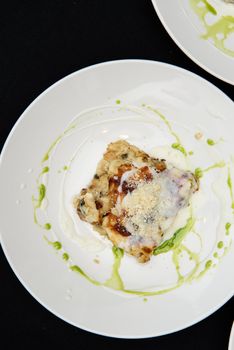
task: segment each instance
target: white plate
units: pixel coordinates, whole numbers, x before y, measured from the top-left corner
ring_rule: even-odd
[[[229,345],[228,350],[234,350],[234,323],[231,330],[231,332],[229,340]]]
[[[88,183],[108,142],[122,137],[150,152],[156,146],[158,155],[168,157],[176,164],[193,170],[199,166],[204,168],[222,160],[227,163],[233,176],[233,126],[234,103],[214,86],[194,74],[170,65],[151,61],[127,60],[110,62],[93,66],[71,74],[48,89],[31,104],[18,121],[10,134],[2,152],[0,167],[0,226],[2,247],[13,270],[26,289],[46,308],[62,319],[78,327],[103,335],[126,338],[145,338],[177,331],[193,324],[206,317],[220,307],[233,295],[234,287],[232,268],[234,261],[233,245],[221,260],[212,256],[215,250],[221,257],[232,240],[233,230],[225,236],[224,223],[232,220],[230,192],[227,185],[227,166],[209,171],[201,180],[201,189],[197,198],[203,201],[194,202],[194,209],[197,219],[195,227],[202,239],[201,260],[197,273],[203,269],[208,260],[212,260],[212,266],[204,276],[165,294],[145,298],[104,287],[93,285],[79,274],[70,270],[69,265],[78,264],[93,280],[104,281],[111,275],[113,260],[111,245],[94,233],[88,225],[78,220],[71,205],[72,196]],[[125,255],[121,262],[120,273],[127,289],[161,290],[173,285],[176,273],[171,262],[169,253],[152,257],[150,264],[141,265],[133,258]],[[34,223],[32,200],[32,195],[37,196],[36,178],[47,185],[46,199],[36,213],[41,224],[48,222],[52,224],[52,230],[45,230]],[[170,127],[161,116],[141,104],[153,105],[169,120],[174,131],[178,133],[186,149],[195,153],[185,159],[181,152],[170,147],[176,137],[169,133]],[[195,250],[199,240],[195,234],[190,233],[184,241]],[[45,235],[51,241],[61,241],[64,249],[56,250],[44,240]],[[65,189],[62,203],[70,216],[61,216],[61,188]],[[189,262],[181,259],[182,274],[186,275]],[[68,251],[70,258],[66,263],[62,258],[63,253]],[[206,141],[209,137],[218,143],[210,147]],[[48,166],[50,170],[38,179],[38,174]],[[198,140],[193,135],[198,132],[204,133],[202,139]],[[219,249],[216,245],[222,239],[225,245]],[[49,149],[48,160],[44,153]],[[100,259],[100,264],[95,263],[94,259]],[[71,128],[62,134],[69,124]]]
[[[228,38],[227,47],[233,51],[233,56],[228,55],[216,47],[211,38],[207,40],[202,37],[207,31],[202,20],[197,15],[191,5],[190,0],[152,0],[155,9],[163,25],[171,37],[184,53],[200,66],[213,75],[231,84],[234,84],[234,33]],[[207,22],[210,24],[217,19],[218,15],[214,16],[209,12]],[[219,8],[221,2],[222,5],[222,0],[207,0]],[[230,5],[224,4],[225,8],[225,14],[229,13],[227,6],[232,7],[232,15],[234,19],[234,5]]]

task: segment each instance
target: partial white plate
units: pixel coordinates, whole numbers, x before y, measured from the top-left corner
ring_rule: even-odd
[[[225,237],[223,220],[233,220],[230,208],[230,196],[226,184],[226,168],[214,170],[201,181],[204,192],[216,180],[222,180],[225,185],[219,201],[206,198],[202,205],[198,228],[203,230],[204,247],[208,249],[203,259],[210,258],[216,267],[208,270],[204,277],[168,293],[147,298],[147,302],[141,297],[114,291],[108,288],[94,285],[69,269],[69,263],[62,259],[61,250],[56,251],[44,238],[54,239],[51,230],[47,231],[35,225],[33,218],[32,195],[36,195],[38,174],[44,166],[50,165],[48,190],[47,219],[74,262],[95,279],[103,280],[103,274],[109,275],[113,261],[111,247],[107,244],[99,265],[93,262],[94,247],[86,246],[72,240],[60,230],[59,201],[59,191],[65,171],[64,167],[74,154],[79,154],[74,159],[74,168],[67,169],[68,179],[65,183],[66,201],[88,183],[108,142],[120,138],[124,138],[148,151],[157,146],[170,145],[175,137],[168,134],[168,127],[159,116],[139,120],[137,112],[129,111],[126,105],[133,105],[136,110],[142,109],[142,104],[154,105],[168,118],[174,130],[180,134],[186,148],[195,152],[190,158],[192,170],[198,165],[205,167],[223,158],[228,163],[233,176],[233,166],[230,160],[233,149],[234,103],[218,89],[203,79],[185,70],[158,62],[135,60],[126,60],[103,63],[75,72],[50,87],[31,104],[16,123],[8,138],[1,155],[0,172],[0,227],[2,247],[13,270],[23,285],[43,306],[62,319],[80,328],[104,335],[123,338],[143,338],[162,335],[180,330],[202,320],[220,307],[234,294],[234,281],[231,277],[234,260],[233,244],[223,259],[213,258],[217,240],[231,241],[233,230]],[[167,285],[167,274],[161,274],[157,258],[153,256],[151,264],[140,265],[132,258],[125,256],[122,262],[120,273],[132,289],[148,289],[153,279],[162,278],[159,284],[163,286]],[[54,140],[73,122],[78,120],[78,126],[49,152],[52,163],[41,163],[42,158]],[[78,230],[93,236],[90,227],[78,221]],[[206,142],[208,137],[218,141],[217,145],[209,146]],[[193,135],[198,132],[204,133],[202,139],[198,141]],[[42,213],[38,213],[40,220],[45,220]],[[225,252],[223,247],[217,253]]]
[[[208,72],[222,80],[226,81],[227,83],[234,84],[234,58],[224,53],[214,46],[211,40],[205,40],[201,37],[205,32],[203,24],[198,18],[190,5],[190,0],[152,0],[152,2],[159,18],[170,36],[184,53],[197,64]],[[234,38],[232,34],[232,47],[234,51]],[[218,2],[223,2],[220,0],[211,0]]]
[[[231,332],[229,341],[229,345],[228,350],[234,350],[234,323],[231,330]]]

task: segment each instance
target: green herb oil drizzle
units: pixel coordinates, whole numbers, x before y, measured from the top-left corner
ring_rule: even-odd
[[[39,225],[41,227],[43,227],[43,225],[40,225],[38,221],[37,216],[37,208],[38,210],[41,206],[44,199],[46,195],[46,187],[42,182],[38,187],[38,198],[36,198],[33,196],[32,195],[32,200],[34,212],[34,220],[35,224]],[[44,227],[44,228],[48,229],[45,227]]]
[[[185,156],[187,156],[187,152],[185,148],[182,144],[178,135],[174,131],[172,127],[170,122],[168,120],[161,112],[154,108],[150,106],[147,106],[147,110],[148,109],[153,112],[157,114],[167,127],[170,133],[175,139],[176,142],[172,143],[171,147],[179,151]]]
[[[49,245],[54,246],[52,247],[56,250],[60,250],[62,249],[62,245],[61,242],[57,241],[50,241],[45,235],[44,238],[46,240]]]
[[[206,29],[206,33],[201,37],[204,39],[211,39],[216,47],[223,52],[228,55],[234,57],[234,50],[228,49],[225,45],[225,41],[234,31],[234,17],[230,16],[223,16],[214,23],[215,24],[208,25],[206,21],[206,15],[210,13],[214,16],[218,15],[216,11],[212,5],[206,0],[190,0],[190,4],[194,11],[200,19]],[[203,7],[200,6],[201,3],[203,3]],[[222,37],[218,36],[222,33]]]
[[[196,278],[199,279],[205,275],[212,266],[213,263],[212,260],[208,260],[206,263],[204,268],[199,274]]]
[[[177,230],[172,237],[164,242],[158,247],[154,250],[153,254],[155,255],[159,255],[160,254],[165,253],[173,249],[176,249],[181,243],[187,234],[191,231],[193,227],[195,222],[194,218],[190,217],[187,221],[186,225],[183,227]]]
[[[205,174],[203,173],[205,173],[213,169],[218,168],[222,168],[226,166],[224,165],[226,165],[224,161],[220,161],[220,162],[214,164],[202,170],[201,168],[196,168],[194,172],[195,177],[199,179],[200,178]]]
[[[69,126],[62,134],[58,136],[55,140],[50,146],[47,151],[44,155],[41,162],[42,164],[48,160],[49,160],[49,158],[51,154],[51,153],[58,144],[59,143],[60,143],[64,136],[68,133],[77,126],[73,124]]]
[[[110,278],[104,283],[104,286],[106,286],[116,290],[124,290],[124,286],[123,282],[119,273],[119,269],[120,267],[121,261],[124,255],[124,251],[120,248],[113,246],[112,250],[114,257],[114,262],[112,270],[112,274]]]
[[[77,273],[84,277],[86,279],[93,284],[99,286],[103,284],[99,282],[90,277],[77,265],[73,265],[71,266],[70,267],[70,268],[72,271]]]
[[[233,191],[232,180],[231,175],[230,168],[228,168],[228,172],[227,183],[229,189],[231,200],[231,208],[234,209],[234,196]]]

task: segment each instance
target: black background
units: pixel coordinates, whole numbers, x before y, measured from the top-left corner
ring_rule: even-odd
[[[44,90],[55,82],[68,74],[86,66],[105,61],[118,59],[137,58],[157,60],[181,66],[202,76],[217,86],[233,99],[234,91],[232,86],[215,78],[194,64],[174,43],[164,29],[156,15],[150,0],[51,0],[41,1],[12,0],[5,1],[0,13],[0,146],[1,149],[12,126],[27,106]],[[0,256],[1,286],[1,342],[7,342],[7,348],[14,345],[27,347],[42,346],[54,346],[78,349],[87,348],[91,345],[99,346],[103,349],[135,346],[140,348],[161,350],[175,348],[182,349],[227,349],[229,335],[233,317],[233,299],[208,318],[189,328],[170,335],[143,340],[120,340],[94,335],[67,324],[50,313],[31,297],[16,278],[2,252]]]

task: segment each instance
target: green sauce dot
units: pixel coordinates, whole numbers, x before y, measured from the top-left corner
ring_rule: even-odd
[[[205,268],[208,269],[212,266],[212,260],[208,260],[205,265]]]
[[[75,272],[81,273],[82,275],[82,270],[76,265],[74,265],[70,267],[71,270]]]
[[[46,230],[50,230],[51,228],[51,224],[50,223],[46,223],[44,226],[44,227]]]
[[[174,143],[170,146],[173,148],[177,149],[180,145],[179,143]]]
[[[219,241],[221,242],[218,242],[217,246],[219,249],[223,248],[223,244],[224,246],[223,241]]]
[[[63,254],[62,258],[66,261],[70,260],[69,259],[69,255],[67,253],[63,253]]]
[[[143,298],[143,301],[146,302],[149,300],[147,298]]]
[[[227,222],[225,226],[226,231],[226,235],[229,235],[230,233],[231,223]]]
[[[212,255],[216,258],[218,258],[218,253],[216,252]]]
[[[201,178],[203,176],[203,172],[201,168],[196,168],[194,173],[196,178]]]
[[[52,243],[54,248],[57,250],[60,250],[62,248],[62,244],[60,242],[56,241]]]
[[[207,139],[207,144],[211,146],[215,145],[215,144],[214,140],[210,139]]]
[[[47,166],[45,167],[44,167],[41,173],[42,174],[49,172],[49,167]]]
[[[39,196],[38,201],[41,206],[42,199],[43,200],[45,198],[46,192],[46,188],[44,184],[40,184],[39,189],[38,187],[39,192]]]
[[[48,152],[47,155],[46,153],[42,160],[42,162],[44,162],[48,160],[49,158]]]
[[[189,155],[193,155],[195,153],[193,151],[189,151],[188,153]]]
[[[116,101],[116,104],[120,104],[121,102],[118,98]]]

